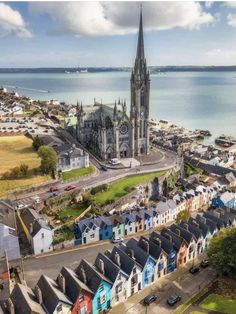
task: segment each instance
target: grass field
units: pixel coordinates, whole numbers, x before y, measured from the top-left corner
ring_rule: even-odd
[[[40,159],[35,151],[32,147],[32,140],[22,135],[18,136],[6,136],[0,137],[0,175],[5,172],[23,163],[28,165],[30,170],[31,169],[39,167],[40,163]]]
[[[117,201],[116,200],[128,194],[127,188],[132,188],[140,184],[142,184],[158,176],[161,176],[166,172],[162,171],[161,172],[157,172],[140,175],[125,178],[111,184],[109,186],[108,190],[104,192],[98,193],[94,196],[94,202],[101,206],[105,205],[109,200]]]
[[[76,169],[69,171],[63,172],[62,176],[64,181],[66,181],[76,179],[82,176],[92,174],[94,171],[94,167],[90,165],[89,167],[85,168]]]
[[[86,208],[84,204],[80,204],[82,205],[69,205],[62,210],[58,213],[61,220],[66,221],[74,219],[78,217]]]
[[[175,312],[177,314],[182,314],[195,302],[202,296],[207,292],[207,288],[205,288],[201,290],[195,294],[188,300],[182,305],[181,305],[180,309]]]
[[[205,312],[194,311],[189,314],[205,314]]]
[[[200,307],[211,311],[216,311],[229,314],[235,314],[236,312],[236,300],[224,297],[220,295],[215,294],[211,294],[201,303]]]
[[[22,135],[18,136],[8,136],[0,137],[0,175],[5,172],[11,169],[24,163],[28,165],[29,169],[38,168],[40,164],[40,159],[37,154],[32,147],[32,140]],[[16,189],[20,189],[32,186],[33,185],[37,185],[50,180],[50,177],[48,176],[35,175],[28,178],[17,179],[9,180],[0,180],[0,197],[6,195],[8,191]]]

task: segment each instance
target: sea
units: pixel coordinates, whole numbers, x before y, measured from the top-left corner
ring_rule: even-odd
[[[214,138],[222,134],[236,136],[236,72],[172,72],[160,73],[151,75],[150,108],[150,117],[156,119],[163,119],[192,130],[197,129],[209,130],[213,135],[205,141],[209,144],[214,143]],[[82,102],[84,106],[94,103],[94,99],[103,103],[113,103],[119,99],[125,99],[128,106],[130,101],[130,72],[115,72],[75,73],[0,73],[0,85],[17,92],[22,95],[26,95],[34,99],[47,100],[55,99],[69,103],[76,104],[77,101]]]

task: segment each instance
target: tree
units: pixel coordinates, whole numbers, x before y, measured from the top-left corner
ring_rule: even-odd
[[[229,229],[222,229],[218,235],[212,238],[207,252],[211,265],[217,270],[218,274],[230,277],[236,280],[236,227],[233,227]]]
[[[43,145],[43,141],[40,139],[38,135],[36,135],[36,136],[33,140],[33,141],[32,145],[35,150],[38,151],[39,147]]]
[[[52,147],[48,147],[48,146],[43,145],[39,147],[38,153],[41,158],[41,169],[42,173],[47,174],[51,174],[53,177],[54,175],[56,170],[56,166],[58,161],[58,159],[57,155],[55,151]]]
[[[189,212],[190,211],[184,210],[182,211],[180,211],[177,216],[176,219],[176,223],[180,223],[182,221],[187,221],[190,217],[191,216]]]

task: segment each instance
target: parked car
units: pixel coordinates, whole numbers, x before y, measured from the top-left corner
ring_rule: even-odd
[[[19,209],[23,209],[27,207],[27,205],[20,203],[22,204],[17,204],[16,208]]]
[[[181,296],[176,294],[174,294],[170,296],[167,300],[167,304],[171,306],[173,306],[181,300]]]
[[[200,268],[196,266],[192,266],[189,270],[189,271],[191,274],[195,274],[199,272],[200,270]]]
[[[144,303],[145,305],[149,305],[157,300],[157,295],[153,294],[148,295],[146,298],[145,296]]]
[[[119,243],[124,241],[125,240],[121,237],[113,237],[112,239],[112,243]]]
[[[66,187],[65,190],[65,191],[69,191],[74,189],[77,187],[74,185],[70,185]]]
[[[203,268],[205,268],[209,266],[209,261],[205,259],[201,262],[200,266]]]
[[[106,171],[108,171],[108,169],[105,165],[101,165],[101,170]]]
[[[51,187],[49,191],[52,192],[58,192],[59,190],[59,188],[57,187]]]
[[[41,199],[39,196],[36,196],[34,199],[35,204],[40,204],[42,200]]]

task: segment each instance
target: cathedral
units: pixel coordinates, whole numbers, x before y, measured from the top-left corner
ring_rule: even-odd
[[[77,104],[77,137],[80,143],[92,151],[100,158],[104,160],[108,160],[112,158],[125,158],[138,156],[148,154],[149,150],[149,104],[150,82],[150,76],[147,68],[144,50],[143,28],[142,17],[142,10],[140,15],[138,41],[136,57],[134,67],[131,74],[130,85],[131,98],[130,103],[130,114],[128,115],[125,101],[119,101],[112,104],[104,104],[94,101],[94,104],[90,106],[84,106]]]

